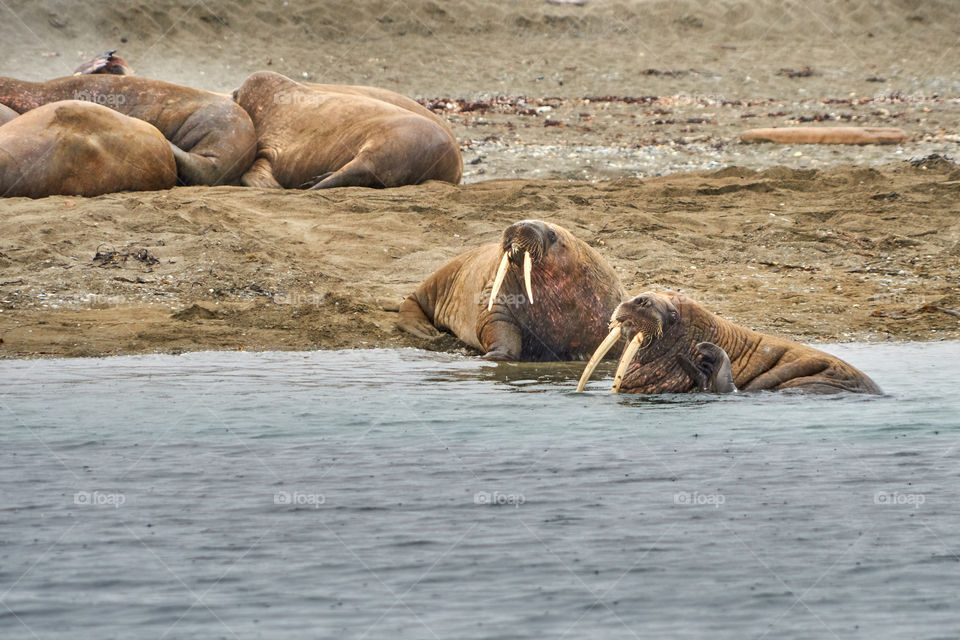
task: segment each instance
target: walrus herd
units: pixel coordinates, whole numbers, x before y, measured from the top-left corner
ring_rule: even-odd
[[[0,196],[40,198],[52,195],[93,196],[116,191],[169,189],[177,185],[239,185],[258,188],[319,189],[338,187],[394,187],[438,180],[460,184],[463,164],[456,138],[444,120],[409,97],[374,87],[301,83],[272,72],[256,72],[229,96],[136,76],[125,61],[110,51],[77,68],[75,75],[39,83],[0,77]],[[629,297],[615,271],[597,251],[564,227],[540,220],[524,220],[506,227],[499,241],[463,253],[435,272],[400,304],[398,327],[420,338],[433,339],[447,331],[495,361],[588,361],[576,391],[582,391],[602,359],[619,355],[612,393],[725,393],[791,389],[817,393],[882,393],[871,378],[842,360],[814,348],[744,328],[714,314],[681,293],[666,290]],[[815,142],[894,142],[900,131],[824,130]],[[802,140],[805,134],[791,129],[745,133],[745,142],[772,139]]]
[[[0,165],[0,196],[99,195],[107,191],[162,189],[176,185],[241,185],[266,188],[394,187],[439,179],[458,184],[462,176],[462,159],[456,137],[444,121],[415,101],[384,89],[299,83],[271,71],[252,74],[231,96],[136,76],[124,60],[110,51],[79,67],[72,76],[34,83],[0,76]],[[46,158],[68,158],[78,150],[81,137],[106,137],[98,119],[79,120],[47,119],[44,139],[59,142],[42,150],[8,141],[21,139],[30,126],[16,122],[39,107],[68,101],[92,103],[141,122],[134,126],[129,119],[113,121],[112,143],[99,160],[119,173],[127,166],[132,175],[104,184],[95,171],[82,171],[64,183],[59,167],[48,164]],[[177,168],[176,182],[169,185],[162,167],[155,181],[143,181],[144,164],[130,161],[153,154],[153,136],[142,136],[142,123],[147,123],[166,139]],[[17,129],[5,136],[6,127]]]

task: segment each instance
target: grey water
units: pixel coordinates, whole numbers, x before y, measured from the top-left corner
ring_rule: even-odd
[[[518,365],[413,350],[288,353],[205,353],[69,360],[0,361],[0,638],[944,638],[960,636],[960,406],[960,342],[826,346],[875,378],[886,396],[766,394],[611,397],[608,365],[582,395],[573,392],[582,364]]]

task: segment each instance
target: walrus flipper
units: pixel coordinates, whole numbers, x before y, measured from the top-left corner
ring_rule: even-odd
[[[790,388],[801,388],[808,387],[815,381],[819,385],[825,382],[822,377],[814,377],[830,368],[830,363],[823,360],[799,360],[776,366],[757,376],[744,387],[744,391],[763,390],[772,390]],[[844,390],[844,386],[839,385],[831,389],[835,392]]]
[[[438,337],[442,334],[432,323],[422,309],[414,294],[407,297],[399,307],[399,319],[397,325],[399,328],[415,336],[427,339],[433,339]]]
[[[270,160],[264,157],[258,157],[251,167],[241,178],[241,185],[249,187],[260,188],[281,189],[282,185],[274,177]]]
[[[694,382],[697,391],[706,391],[708,379],[706,374],[696,365],[692,359],[684,355],[679,355],[677,359],[684,371]]]
[[[488,317],[487,319],[482,319],[477,333],[480,342],[485,352],[483,359],[494,361],[520,361],[522,354],[522,333],[519,327],[513,322],[508,320]],[[497,315],[493,312],[484,312],[486,316]]]
[[[370,163],[359,155],[337,171],[326,176],[309,189],[314,190],[342,187],[364,187],[377,188],[401,186],[387,181],[381,180],[371,168]]]

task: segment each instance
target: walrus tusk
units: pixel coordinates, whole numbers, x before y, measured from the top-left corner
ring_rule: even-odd
[[[613,385],[611,389],[611,393],[618,393],[628,366],[639,349],[643,340],[643,331],[638,331],[634,338],[629,342],[622,355],[616,371]]]
[[[488,311],[491,311],[495,300],[498,295],[509,266],[509,252],[504,252],[495,277],[488,304]]]
[[[607,353],[619,339],[622,333],[621,328],[618,324],[611,331],[595,351],[588,362],[580,378],[576,391],[582,392],[587,382],[600,362]]]
[[[532,259],[529,251],[525,251],[524,258],[523,268],[525,285],[528,301],[531,305],[533,302],[532,285],[531,281],[532,265]]]

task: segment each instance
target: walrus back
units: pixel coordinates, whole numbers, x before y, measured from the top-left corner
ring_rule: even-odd
[[[129,190],[153,190],[169,188],[176,184],[176,167],[170,146],[162,134],[149,124],[117,113],[99,105],[80,101],[61,101],[38,107],[0,127],[0,195],[38,198],[53,195],[93,196],[111,192]]]

